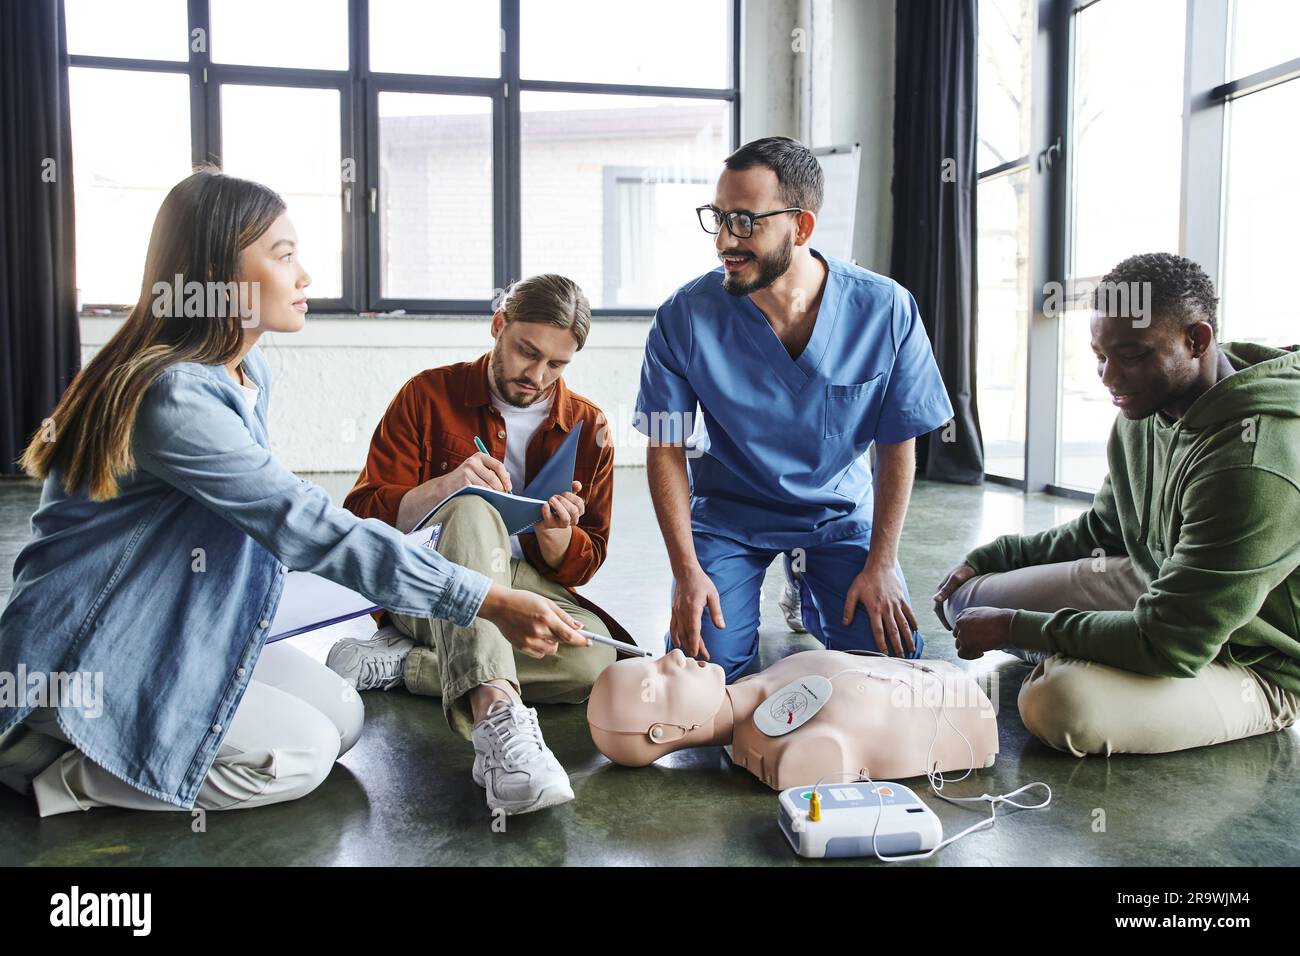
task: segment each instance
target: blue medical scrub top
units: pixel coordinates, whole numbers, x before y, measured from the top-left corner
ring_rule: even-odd
[[[898,283],[847,262],[813,252],[829,269],[810,342],[794,360],[749,295],[736,297],[724,290],[722,267],[681,287],[656,311],[645,349],[634,426],[655,441],[674,443],[690,438],[698,405],[705,421],[688,452],[693,529],[717,533],[757,547],[788,549],[870,535],[874,495],[867,452],[872,442],[897,443],[928,433],[954,416],[913,296]]]

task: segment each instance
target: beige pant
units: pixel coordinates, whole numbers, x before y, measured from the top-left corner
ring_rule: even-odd
[[[1163,753],[1219,743],[1284,729],[1300,717],[1300,696],[1281,689],[1246,666],[1214,661],[1190,678],[1151,677],[1104,664],[1060,655],[1044,655],[1021,685],[1017,704],[1026,729],[1049,746],[1081,756],[1091,753]],[[1100,564],[1093,558],[1031,567],[973,578],[955,592],[944,607],[950,623],[965,607],[982,606],[1052,612],[1065,608],[1085,610],[1132,610],[1145,587],[1129,559],[1108,557]]]
[[[341,677],[285,641],[264,648],[217,755],[200,788],[194,807],[205,810],[241,809],[292,800],[310,793],[325,779],[337,758],[355,743],[363,726],[364,710],[359,696]],[[58,725],[54,708],[40,708],[0,739],[0,770],[8,771],[5,782],[25,792],[27,783],[35,793],[40,817],[103,806],[148,810],[183,810],[137,790],[97,765],[69,744]]]
[[[389,613],[397,629],[418,642],[405,661],[405,684],[410,693],[442,697],[444,712],[452,729],[467,739],[472,738],[473,722],[468,693],[476,687],[495,679],[510,680],[526,703],[580,703],[586,700],[598,674],[616,658],[614,648],[594,643],[589,647],[561,645],[557,654],[538,660],[517,652],[492,622],[477,617],[469,627],[460,627],[447,620]],[[452,562],[480,571],[502,585],[537,593],[554,601],[564,613],[583,623],[584,629],[609,637],[608,629],[598,615],[576,603],[566,588],[543,577],[531,564],[511,557],[510,538],[498,512],[480,498],[468,496],[449,501],[431,519],[442,524],[436,549]]]

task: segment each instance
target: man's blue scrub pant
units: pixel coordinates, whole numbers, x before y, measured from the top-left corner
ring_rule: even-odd
[[[706,604],[702,617],[701,633],[711,661],[724,667],[728,684],[757,663],[759,645],[760,591],[767,568],[782,550],[752,547],[739,541],[696,529],[692,532],[698,561],[719,592],[725,629],[715,628]],[[878,650],[867,613],[859,603],[851,625],[842,625],[844,607],[849,587],[866,564],[870,535],[804,548],[800,579],[803,621],[806,628],[830,650]],[[919,631],[913,631],[914,657],[921,657],[924,642]],[[900,566],[895,568],[910,606],[910,599]],[[671,635],[665,635],[665,650],[672,648]]]

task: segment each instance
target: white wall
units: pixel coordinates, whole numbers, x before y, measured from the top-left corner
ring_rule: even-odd
[[[835,0],[833,34],[831,136],[834,144],[861,143],[861,166],[855,228],[854,257],[861,266],[886,275],[888,271],[891,234],[894,89],[894,0]]]
[[[742,143],[770,135],[796,136],[798,132],[796,99],[795,56],[792,50],[792,32],[798,24],[798,0],[744,0],[742,7],[741,96],[742,110],[740,127]]]
[[[262,343],[274,376],[270,426],[275,453],[294,471],[359,471],[373,430],[399,386],[423,368],[474,358],[491,347],[487,318],[397,318],[311,315],[302,333],[264,336]],[[834,143],[861,142],[863,162],[860,176],[854,254],[860,265],[883,272],[888,264],[893,105],[893,0],[834,0],[829,134]],[[742,27],[741,142],[769,135],[797,135],[798,114],[795,97],[796,57],[791,45],[791,33],[798,25],[798,0],[745,0]],[[630,425],[648,319],[596,319],[587,343],[565,375],[568,384],[603,407],[620,439],[615,458],[620,465],[644,464],[644,446]],[[121,317],[82,319],[83,361],[93,354],[122,322]]]
[[[305,472],[360,471],[374,429],[398,388],[414,374],[433,366],[474,359],[491,348],[488,318],[458,319],[364,318],[309,315],[305,329],[294,334],[266,333],[260,342],[273,374],[269,424],[274,451],[288,469]],[[616,463],[622,465],[644,464],[644,439],[630,427],[643,347],[650,320],[611,320],[595,322],[586,344],[565,374],[566,383],[601,406],[617,434]],[[81,320],[83,361],[89,358],[121,324],[122,318],[89,318]]]

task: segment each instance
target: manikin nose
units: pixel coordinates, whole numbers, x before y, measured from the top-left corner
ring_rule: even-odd
[[[692,662],[701,668],[707,668],[708,662],[701,660],[696,660],[688,658],[680,648],[672,648],[666,656],[677,666],[683,668],[687,668]]]

